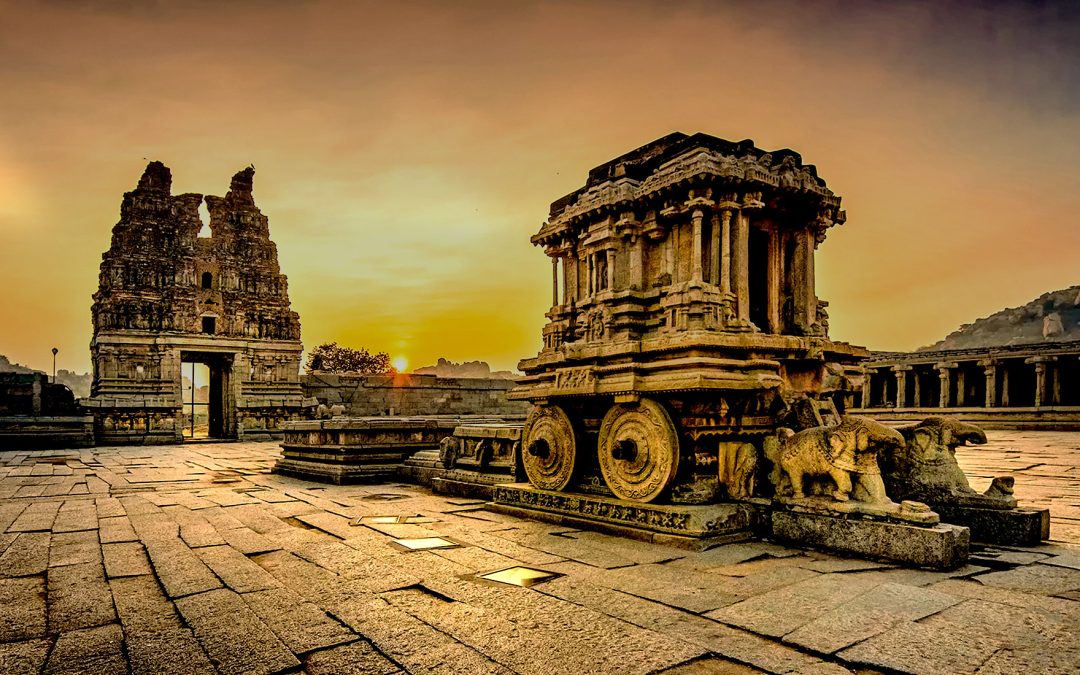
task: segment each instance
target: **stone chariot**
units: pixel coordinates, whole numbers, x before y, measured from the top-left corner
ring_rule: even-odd
[[[535,404],[522,436],[522,459],[529,481],[537,488],[553,491],[577,490],[637,502],[710,503],[719,498],[748,498],[754,493],[760,457],[768,453],[784,420],[799,418],[809,427],[831,418],[854,386],[865,350],[828,339],[826,304],[815,296],[814,252],[832,226],[845,222],[839,199],[794,151],[765,152],[748,140],[735,143],[703,134],[690,136],[676,132],[593,169],[583,187],[553,203],[548,220],[532,239],[552,260],[552,299],[540,354],[519,364],[525,375],[511,395]]]

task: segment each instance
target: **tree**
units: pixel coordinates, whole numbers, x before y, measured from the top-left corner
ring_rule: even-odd
[[[386,374],[394,372],[391,366],[389,354],[385,352],[370,353],[367,349],[356,349],[340,346],[335,342],[318,345],[308,353],[307,371],[322,371],[334,373],[357,372],[363,374]]]

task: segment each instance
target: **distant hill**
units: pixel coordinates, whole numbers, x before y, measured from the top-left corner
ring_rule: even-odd
[[[1047,293],[1020,307],[1005,309],[989,316],[964,325],[941,341],[916,351],[934,351],[960,349],[974,349],[1009,345],[1080,340],[1080,284],[1065,289]]]
[[[77,398],[84,398],[89,396],[92,378],[90,373],[81,374],[61,369],[56,372],[56,381],[69,387]],[[12,372],[25,374],[43,371],[27,367],[11,362],[6,356],[0,355],[0,372]]]
[[[437,365],[418,368],[412,371],[416,374],[436,375],[437,377],[456,378],[515,379],[516,375],[510,371],[491,371],[489,364],[483,361],[475,361],[459,363],[449,361],[444,358],[439,358]]]
[[[41,372],[34,369],[19,365],[11,362],[6,356],[0,355],[0,372],[11,372],[23,374],[27,374],[37,372]]]

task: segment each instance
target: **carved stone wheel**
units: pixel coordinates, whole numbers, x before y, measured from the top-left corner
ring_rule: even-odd
[[[567,488],[573,476],[576,458],[576,445],[573,427],[566,413],[558,406],[549,405],[535,407],[526,421],[522,436],[521,458],[531,485],[544,490],[562,491]]]
[[[649,399],[643,399],[635,405],[616,404],[606,413],[599,432],[598,453],[601,471],[607,485],[617,498],[649,503],[659,497],[675,478],[679,459],[679,444],[675,426],[666,410],[658,403]]]

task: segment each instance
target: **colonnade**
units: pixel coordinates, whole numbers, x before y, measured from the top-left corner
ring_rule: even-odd
[[[861,408],[1036,408],[1054,406],[1080,406],[1080,354],[1037,354],[1025,355],[1021,353],[1007,356],[975,358],[958,358],[927,362],[869,363],[863,384]]]

